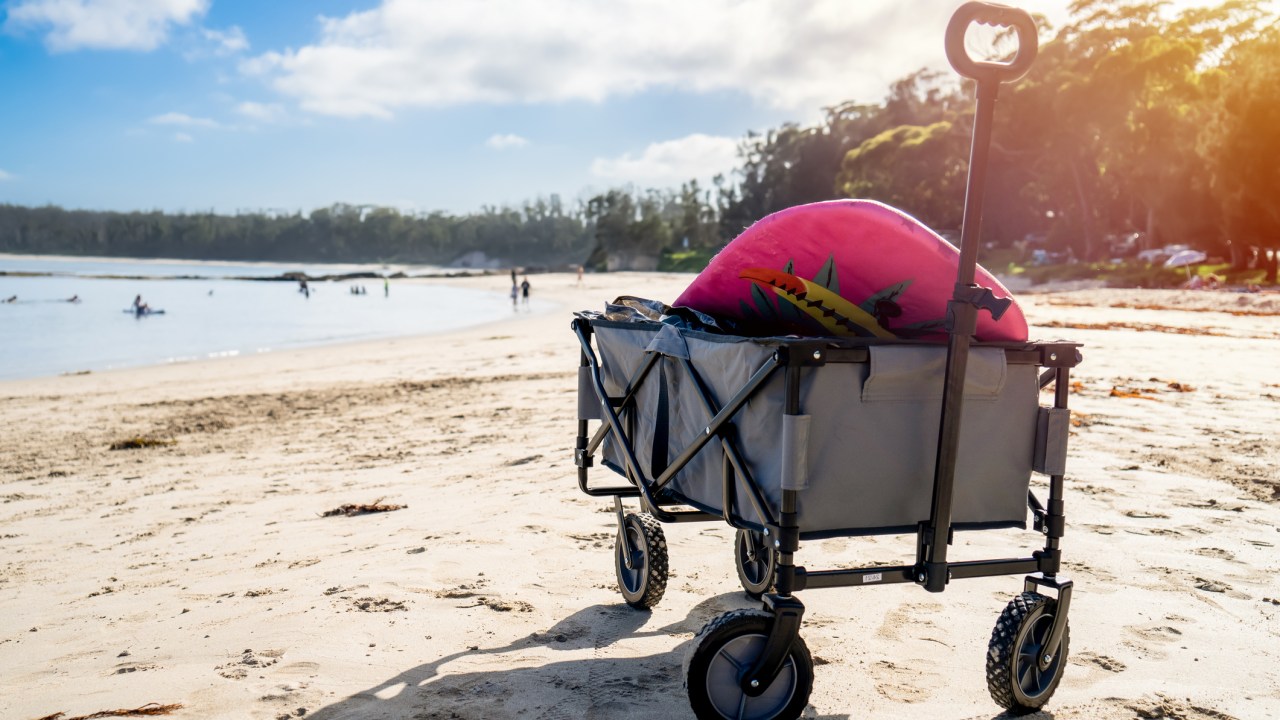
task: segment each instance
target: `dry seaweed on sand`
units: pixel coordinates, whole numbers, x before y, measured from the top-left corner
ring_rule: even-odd
[[[379,499],[369,504],[345,504],[337,508],[322,513],[320,517],[343,516],[353,516],[362,514],[388,512],[403,509],[409,507],[406,505],[382,504],[382,498]]]
[[[156,716],[167,715],[182,708],[181,704],[162,705],[158,703],[151,703],[134,709],[121,709],[100,711],[87,715],[72,717],[66,717],[64,712],[59,712],[39,718],[39,720],[92,720],[97,718],[118,717]]]
[[[173,445],[176,441],[165,439],[160,439],[140,436],[130,438],[114,442],[108,448],[114,451],[132,449],[139,449],[153,447],[161,447]]]

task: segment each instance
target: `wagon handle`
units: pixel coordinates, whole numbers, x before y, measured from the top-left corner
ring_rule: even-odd
[[[1025,10],[992,3],[973,1],[966,3],[956,10],[948,25],[945,36],[946,54],[951,65],[959,74],[983,84],[990,82],[1001,83],[1013,82],[1025,75],[1032,65],[1038,51],[1038,34],[1032,17]],[[969,56],[965,44],[965,34],[969,26],[974,22],[985,25],[1013,28],[1018,40],[1017,52],[1013,59],[1007,63],[975,60]]]
[[[930,516],[927,525],[921,525],[916,572],[918,580],[929,592],[943,592],[949,577],[947,549],[952,527],[953,497],[969,346],[977,327],[978,309],[987,309],[996,320],[1012,302],[1007,298],[996,298],[990,289],[975,285],[975,273],[994,109],[1000,85],[1023,77],[1034,60],[1038,46],[1035,23],[1026,11],[982,2],[967,2],[955,12],[944,35],[948,59],[959,74],[977,81],[975,108],[955,290],[947,308],[948,344]],[[964,45],[964,34],[972,22],[1013,28],[1018,38],[1018,51],[1008,64],[970,59]]]

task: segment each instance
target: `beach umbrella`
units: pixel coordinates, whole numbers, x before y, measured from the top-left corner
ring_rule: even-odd
[[[1207,257],[1205,253],[1201,251],[1188,249],[1180,251],[1171,256],[1164,264],[1165,267],[1170,268],[1182,267],[1186,268],[1186,273],[1190,278],[1190,266],[1194,264],[1204,262]]]

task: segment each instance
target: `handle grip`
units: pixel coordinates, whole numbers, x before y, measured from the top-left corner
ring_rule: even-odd
[[[1006,83],[1018,80],[1030,69],[1038,51],[1038,33],[1033,19],[1025,10],[992,3],[970,1],[958,8],[949,22],[945,37],[945,49],[950,64],[962,76],[976,80],[981,84],[989,82]],[[974,21],[980,24],[1014,28],[1018,42],[1018,48],[1015,57],[1007,63],[974,60],[969,56],[965,46],[965,32]]]

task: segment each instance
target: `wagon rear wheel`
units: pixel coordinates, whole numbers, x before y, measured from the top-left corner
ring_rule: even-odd
[[[777,557],[773,547],[763,533],[751,530],[738,529],[735,539],[735,560],[739,579],[746,593],[754,599],[758,599],[774,585]]]
[[[739,679],[764,652],[772,616],[763,610],[745,609],[723,614],[707,624],[694,640],[692,652],[686,663],[686,686],[691,707],[699,720],[788,720],[799,717],[807,706],[813,683],[813,663],[809,650],[801,638],[797,636],[776,678],[759,696],[748,696],[739,685]]]
[[[623,531],[626,535],[631,552],[623,544],[621,535],[615,538],[615,566],[619,589],[625,601],[636,609],[648,609],[656,606],[664,594],[668,578],[668,553],[664,533],[659,522],[649,513],[627,514],[623,520]],[[628,553],[630,562],[628,567]]]
[[[1067,664],[1069,632],[1069,626],[1064,629],[1060,646],[1048,666],[1042,669],[1039,663],[1048,650],[1045,646],[1050,634],[1057,608],[1057,601],[1033,592],[1025,592],[1011,600],[1000,616],[993,630],[988,649],[986,670],[989,691],[995,702],[1015,715],[1031,713],[1043,707],[1055,692]]]

